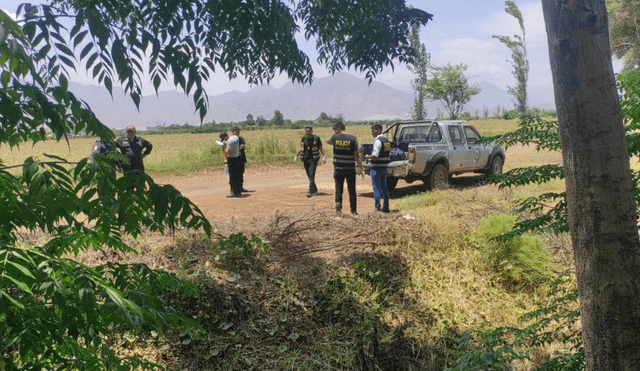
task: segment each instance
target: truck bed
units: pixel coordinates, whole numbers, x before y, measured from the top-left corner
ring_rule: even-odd
[[[401,150],[402,152],[407,153],[409,147],[409,143],[401,143],[391,142],[391,149],[396,148]],[[373,144],[363,144],[362,146],[362,150],[364,155],[370,155],[372,151],[373,147]]]

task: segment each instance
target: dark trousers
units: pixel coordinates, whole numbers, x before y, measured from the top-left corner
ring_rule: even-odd
[[[356,174],[355,169],[350,169],[348,170],[334,170],[335,190],[335,203],[341,205],[344,186],[344,181],[346,178],[348,191],[349,195],[350,207],[352,213],[357,213],[356,182]]]
[[[229,182],[232,194],[240,195],[242,187],[241,183],[242,177],[242,165],[243,165],[241,157],[228,157],[227,164],[229,172]]]
[[[244,161],[240,161],[240,190],[242,190],[243,189],[245,168],[245,163]]]
[[[317,161],[305,161],[304,164],[305,170],[307,174],[309,181],[309,192],[312,193],[316,193],[318,190],[315,181],[315,175],[317,167]]]

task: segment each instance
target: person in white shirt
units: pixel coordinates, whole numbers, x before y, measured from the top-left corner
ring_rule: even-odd
[[[390,161],[390,150],[391,146],[390,142],[385,136],[381,134],[383,125],[375,124],[370,127],[372,135],[375,139],[373,146],[372,153],[365,156],[365,161],[371,163],[370,176],[371,176],[374,198],[374,205],[377,212],[389,213],[389,194],[386,181],[387,168]]]
[[[229,182],[231,189],[231,193],[226,197],[241,197],[241,193],[242,187],[241,183],[242,171],[242,158],[240,150],[239,132],[239,128],[232,128],[232,136],[228,139],[226,147],[227,158],[227,162],[229,173]]]

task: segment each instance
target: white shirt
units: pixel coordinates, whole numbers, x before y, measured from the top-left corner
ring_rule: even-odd
[[[239,137],[235,135],[233,135],[228,139],[227,144],[227,150],[231,150],[231,154],[227,156],[233,158],[238,157],[240,156],[240,152]]]
[[[382,141],[378,140],[380,137],[384,137],[384,135],[383,134],[379,134],[376,138],[374,142],[372,151],[371,155],[377,157],[379,157],[379,154],[382,148]]]

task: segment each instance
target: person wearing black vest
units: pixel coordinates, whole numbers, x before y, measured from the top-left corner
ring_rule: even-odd
[[[243,187],[244,182],[245,164],[247,163],[246,150],[246,143],[244,139],[240,134],[240,130],[237,126],[232,129],[232,134],[237,135],[239,139],[240,149],[240,155],[242,159],[240,165],[241,165],[240,176],[240,192],[250,192]]]
[[[123,172],[132,171],[138,173],[144,173],[145,168],[143,162],[144,158],[151,153],[153,147],[150,142],[136,135],[137,133],[135,127],[130,125],[126,129],[126,135],[122,136],[116,140],[115,145],[120,152],[127,157],[129,163],[122,163],[121,165]]]
[[[301,140],[300,148],[296,155],[296,159],[302,152],[302,158],[306,173],[309,179],[309,188],[306,197],[311,197],[316,194],[318,191],[315,181],[316,168],[320,158],[320,153],[322,153],[322,163],[325,164],[326,160],[324,149],[321,140],[318,136],[313,134],[313,130],[311,126],[305,126],[305,135]]]
[[[365,155],[365,162],[371,162],[370,174],[372,183],[374,199],[374,205],[377,212],[389,213],[389,194],[386,181],[387,168],[390,161],[390,142],[385,136],[381,134],[383,125],[375,124],[371,126],[371,134],[375,139],[371,155]],[[383,200],[382,207],[380,203],[381,198]]]
[[[359,157],[358,141],[355,136],[344,134],[345,127],[343,123],[339,121],[333,125],[334,134],[326,143],[333,146],[334,160],[333,159],[334,169],[335,191],[335,209],[339,214],[342,210],[342,198],[344,182],[346,178],[349,195],[351,213],[357,216],[356,181],[356,172],[355,168],[356,162],[361,172],[363,171],[363,167]]]

